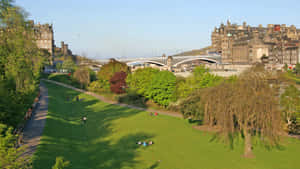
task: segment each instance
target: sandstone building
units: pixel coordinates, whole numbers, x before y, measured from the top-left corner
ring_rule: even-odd
[[[54,43],[54,39],[53,26],[48,24],[39,24],[39,23],[34,25],[34,30],[36,38],[37,46],[42,49],[46,49],[50,54],[52,57],[54,53],[54,47],[55,47]]]
[[[55,47],[55,53],[59,53],[63,56],[72,56],[72,51],[68,48],[68,44],[65,44],[63,40],[61,43],[61,48]]]
[[[231,24],[228,20],[227,25],[221,24],[219,28],[215,28],[211,35],[212,43],[212,50],[221,54],[223,63],[242,64],[250,64],[260,62],[262,57],[268,57],[269,62],[284,64],[293,64],[300,63],[300,29],[298,29],[293,25],[288,27],[285,25],[277,25],[269,24],[266,28],[261,25],[257,27],[252,27],[248,25],[245,21],[243,25]]]
[[[51,61],[54,59],[54,56],[58,57],[65,56],[69,56],[73,57],[72,52],[68,47],[68,44],[65,44],[62,40],[61,44],[61,48],[55,46],[54,35],[53,30],[53,26],[48,24],[39,24],[41,23],[36,24],[35,25],[33,21],[31,21],[32,25],[33,25],[36,41],[38,48],[47,50],[52,58]]]

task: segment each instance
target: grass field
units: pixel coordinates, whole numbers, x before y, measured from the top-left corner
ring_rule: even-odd
[[[191,124],[182,119],[161,115],[154,117],[145,112],[104,103],[90,96],[84,95],[71,90],[51,84],[47,84],[49,95],[49,109],[48,116],[42,139],[37,151],[34,156],[34,169],[50,169],[55,162],[55,157],[62,156],[71,162],[70,169],[170,169],[295,169],[300,168],[299,160],[300,148],[300,141],[295,139],[287,139],[283,141],[280,149],[276,148],[269,150],[258,144],[255,147],[254,152],[257,158],[251,159],[246,159],[241,156],[243,152],[242,143],[241,139],[236,145],[233,150],[220,141],[212,140],[213,136],[209,134],[193,129]],[[147,147],[142,147],[135,143],[140,140],[153,140],[155,144]],[[85,114],[88,119],[86,124],[81,123],[80,118]],[[78,95],[85,100],[76,103],[74,97]],[[67,97],[74,98],[68,102]]]

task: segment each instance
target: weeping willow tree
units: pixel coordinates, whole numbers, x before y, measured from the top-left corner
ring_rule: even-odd
[[[252,148],[252,136],[259,136],[263,142],[273,145],[277,144],[279,139],[278,134],[281,127],[281,120],[277,97],[275,92],[268,82],[268,76],[266,73],[258,72],[248,72],[243,75],[234,83],[224,83],[221,85],[203,90],[202,97],[202,103],[204,107],[204,123],[212,127],[220,127],[220,134],[224,135],[227,138],[234,138],[233,136],[240,133],[244,139],[244,157],[253,157]]]

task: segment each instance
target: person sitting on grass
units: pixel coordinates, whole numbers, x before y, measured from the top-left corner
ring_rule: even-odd
[[[154,144],[153,141],[149,141],[149,145],[153,145]]]
[[[85,124],[86,123],[87,117],[84,116],[82,119],[83,123]]]
[[[140,145],[143,143],[140,141],[138,141],[137,144]]]
[[[147,145],[147,144],[144,140],[143,145],[145,148]]]

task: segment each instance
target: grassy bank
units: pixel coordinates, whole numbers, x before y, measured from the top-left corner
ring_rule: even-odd
[[[78,93],[72,90],[51,84],[47,84],[49,95],[49,110],[46,124],[40,145],[34,157],[33,164],[35,169],[50,169],[54,163],[57,156],[63,156],[72,163],[69,169],[132,169],[197,169],[201,168],[206,169],[275,169],[300,168],[299,163],[300,141],[295,139],[287,139],[282,142],[281,148],[276,148],[269,150],[265,149],[262,145],[256,145],[254,151],[256,158],[252,159],[246,159],[242,157],[243,149],[241,140],[236,144],[233,150],[220,141],[212,140],[213,136],[209,134],[193,129],[189,123],[185,120],[178,118],[161,115],[157,116],[150,116],[147,112],[111,105],[101,102],[93,97]],[[137,145],[136,141],[152,140],[155,144],[151,146],[145,147]],[[80,119],[84,116],[88,117],[87,123],[83,124]],[[85,99],[79,102],[74,101],[77,95]]]

